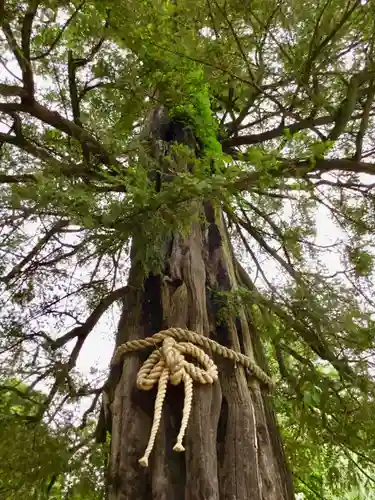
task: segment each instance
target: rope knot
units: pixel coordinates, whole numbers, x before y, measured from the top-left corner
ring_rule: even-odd
[[[193,394],[193,381],[205,384],[213,384],[218,378],[218,370],[212,359],[201,349],[194,344],[197,344],[208,349],[223,357],[232,360],[235,364],[239,363],[261,382],[271,389],[274,389],[274,382],[255,362],[253,358],[232,350],[204,336],[191,331],[180,328],[170,328],[145,339],[133,340],[119,346],[116,351],[112,360],[112,364],[120,363],[122,356],[126,353],[160,344],[163,344],[159,349],[154,350],[139,370],[137,377],[137,387],[142,390],[150,390],[157,384],[158,386],[154,409],[154,417],[149,441],[144,455],[139,461],[141,465],[147,467],[149,457],[153,448],[161,417],[162,408],[166,393],[168,381],[174,385],[184,382],[184,400],[183,413],[180,430],[173,451],[185,451],[182,442],[187,426],[191,410]],[[196,364],[186,361],[185,354],[198,363]]]
[[[212,384],[218,377],[217,367],[207,354],[201,349],[189,342],[177,342],[172,338],[166,335],[160,348],[152,352],[140,369],[137,376],[137,387],[143,390],[149,390],[157,383],[158,389],[155,402],[154,417],[149,442],[144,455],[139,461],[141,465],[147,466],[149,456],[152,450],[160,423],[163,404],[165,398],[168,381],[175,386],[184,382],[184,400],[183,413],[180,430],[173,451],[185,451],[182,442],[187,426],[191,410],[193,394],[193,381],[199,382],[203,384]],[[201,366],[197,366],[185,360],[186,353]]]
[[[167,337],[163,342],[161,349],[161,356],[164,362],[166,368],[168,368],[170,373],[169,377],[169,381],[174,385],[178,385],[182,381],[184,373],[184,368],[186,363],[184,357],[178,349],[178,345],[174,339]]]

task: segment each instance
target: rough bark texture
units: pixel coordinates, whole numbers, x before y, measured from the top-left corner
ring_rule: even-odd
[[[290,475],[285,464],[282,446],[266,390],[241,367],[217,357],[213,358],[219,367],[220,380],[212,386],[195,386],[192,412],[184,442],[186,451],[178,454],[172,450],[178,431],[182,414],[183,388],[168,386],[162,420],[148,469],[144,469],[137,463],[146,447],[152,423],[155,392],[142,392],[137,389],[135,381],[137,372],[148,353],[135,353],[126,356],[123,365],[113,368],[108,384],[107,396],[112,435],[108,475],[108,500],[176,499],[195,500],[288,500],[294,497]],[[132,339],[150,336],[162,329],[173,326],[184,327],[210,337],[220,343],[254,358],[263,366],[259,357],[260,343],[248,312],[244,310],[224,324],[218,322],[218,311],[223,303],[217,292],[233,290],[243,282],[243,271],[236,265],[221,212],[208,203],[196,207],[205,214],[206,223],[193,222],[188,236],[174,235],[166,244],[165,268],[161,275],[148,275],[143,284],[139,282],[139,272],[134,258],[129,280],[129,292],[125,298],[118,333],[117,345]],[[133,247],[133,259],[138,250]]]

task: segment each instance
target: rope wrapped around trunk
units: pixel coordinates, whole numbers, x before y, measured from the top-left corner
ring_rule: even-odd
[[[202,384],[213,384],[218,378],[218,369],[213,361],[198,345],[205,348],[250,370],[252,375],[272,390],[274,386],[272,379],[249,357],[225,347],[209,338],[186,329],[178,328],[169,328],[144,339],[133,340],[120,345],[115,352],[111,362],[112,365],[117,364],[121,361],[124,354],[132,352],[162,344],[160,348],[152,352],[140,369],[137,376],[137,387],[142,390],[150,390],[158,383],[158,388],[155,402],[153,423],[148,444],[144,456],[138,461],[142,466],[147,467],[149,458],[153,448],[160,422],[168,381],[175,386],[184,382],[184,401],[182,421],[176,443],[173,449],[178,452],[185,451],[182,442],[187,426],[191,410],[193,394],[193,382],[198,382]],[[185,354],[196,360],[198,366],[185,360]]]

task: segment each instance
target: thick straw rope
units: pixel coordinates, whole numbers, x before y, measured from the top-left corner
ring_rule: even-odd
[[[142,466],[147,467],[149,457],[152,451],[160,423],[163,404],[165,398],[168,381],[175,385],[183,382],[185,393],[182,420],[174,451],[185,451],[182,442],[187,426],[191,410],[193,393],[193,381],[205,384],[211,384],[218,379],[218,369],[210,357],[201,349],[194,344],[204,347],[219,355],[243,366],[251,371],[253,376],[272,389],[274,385],[272,379],[262,371],[260,367],[249,357],[227,348],[208,338],[194,332],[180,328],[169,328],[147,338],[126,342],[117,348],[111,363],[116,364],[120,362],[124,354],[155,346],[162,343],[161,347],[153,352],[139,370],[137,377],[137,387],[143,390],[150,390],[157,382],[158,388],[155,403],[153,424],[148,444],[144,455],[139,461]],[[185,360],[185,354],[197,360],[201,367],[197,366]]]

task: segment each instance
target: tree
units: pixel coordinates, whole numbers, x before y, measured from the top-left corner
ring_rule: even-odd
[[[343,478],[347,469],[334,470],[332,458],[337,452],[371,481],[370,465],[374,460],[373,316],[372,283],[374,208],[371,177],[375,172],[372,144],[375,88],[373,2],[327,0],[311,5],[303,1],[240,2],[233,0],[166,1],[12,1],[0,2],[2,82],[0,86],[1,143],[2,277],[2,351],[7,357],[1,369],[7,377],[17,376],[49,387],[36,418],[62,414],[65,405],[82,397],[92,397],[86,416],[95,412],[100,395],[104,394],[96,435],[100,441],[111,435],[107,481],[107,498],[266,499],[293,499],[293,486],[274,412],[277,408],[292,469],[300,441],[309,438],[325,456],[331,476]],[[136,389],[136,375],[149,352],[142,350],[115,356],[106,383],[91,384],[77,373],[77,359],[101,320],[116,303],[121,307],[115,347],[173,328],[195,332],[194,341],[207,349],[207,338],[237,353],[238,365],[212,351],[220,379],[211,385],[194,384],[194,398],[185,438],[185,454],[172,451],[181,418],[184,396],[182,387],[169,387],[148,469],[139,468],[154,415],[154,396]],[[331,247],[320,246],[315,219],[318,210],[341,231]],[[320,494],[302,463],[300,480],[317,499]],[[337,271],[331,272],[326,258],[335,250]],[[171,348],[167,341],[152,359]],[[277,383],[273,396],[269,381],[271,374]],[[179,373],[188,388],[190,378]]]
[[[47,498],[62,500],[68,498],[76,500],[97,500],[103,497],[103,483],[99,480],[103,457],[103,450],[99,447],[92,449],[87,438],[89,434],[86,430],[74,433],[66,424],[52,427],[34,418],[45,397],[41,393],[31,390],[23,384],[10,379],[0,385],[0,494],[6,500],[11,500],[24,496],[31,500],[41,500]]]

